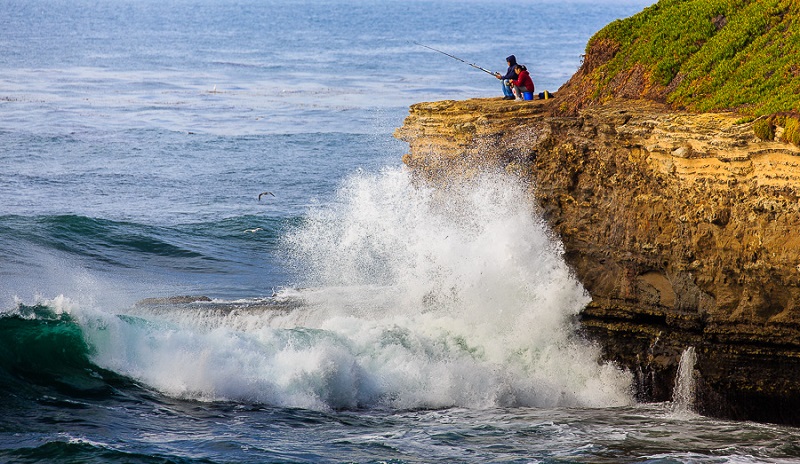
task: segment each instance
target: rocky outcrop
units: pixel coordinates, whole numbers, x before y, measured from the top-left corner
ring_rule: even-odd
[[[577,116],[551,116],[558,101],[508,102],[496,98],[416,104],[395,136],[409,143],[410,151],[403,161],[423,178],[435,181],[487,169],[503,169],[530,183],[533,200],[563,243],[568,262],[593,299],[580,315],[584,332],[601,343],[607,357],[635,373],[637,394],[641,400],[669,400],[679,356],[688,345],[697,349],[698,411],[715,416],[800,424],[800,183],[800,150],[794,145],[756,139],[751,123],[741,123],[736,115],[723,113],[690,114],[672,111],[652,101],[619,100],[581,109]]]

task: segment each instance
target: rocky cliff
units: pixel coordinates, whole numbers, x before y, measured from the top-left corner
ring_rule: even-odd
[[[434,181],[457,175],[468,176],[480,169],[503,169],[531,185],[532,198],[563,243],[569,264],[593,298],[580,317],[584,332],[601,343],[608,358],[631,370],[636,376],[636,393],[641,400],[669,400],[678,361],[685,347],[694,346],[697,352],[698,412],[716,416],[800,424],[800,163],[800,150],[794,145],[755,137],[752,123],[742,123],[734,113],[681,113],[652,101],[615,99],[581,108],[571,115],[559,116],[558,99],[515,103],[493,98],[416,104],[395,136],[409,143],[410,151],[403,161],[422,178]]]

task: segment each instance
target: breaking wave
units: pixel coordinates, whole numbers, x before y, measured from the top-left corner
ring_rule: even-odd
[[[599,362],[599,349],[575,334],[575,316],[590,299],[562,259],[562,249],[533,208],[527,189],[503,175],[485,175],[440,190],[417,185],[405,169],[389,169],[377,174],[356,174],[347,181],[331,204],[312,209],[304,220],[284,237],[284,247],[298,274],[298,285],[261,300],[163,302],[138,305],[120,314],[61,303],[62,310],[80,329],[91,363],[175,397],[214,401],[226,400],[315,409],[390,408],[610,406],[631,403],[629,375],[613,365]]]

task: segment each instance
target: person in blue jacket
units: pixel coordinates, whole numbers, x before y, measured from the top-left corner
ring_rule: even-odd
[[[501,75],[499,72],[495,73],[495,77],[502,80],[502,88],[504,96],[504,99],[509,100],[515,99],[515,97],[510,86],[511,81],[517,78],[515,71],[515,67],[517,64],[515,55],[512,54],[506,58],[508,65],[507,71],[505,75]]]

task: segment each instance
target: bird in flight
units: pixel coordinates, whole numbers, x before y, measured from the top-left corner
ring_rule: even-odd
[[[266,195],[270,195],[274,197],[275,196],[272,192],[266,191],[267,192],[263,192],[258,195],[258,201],[260,201],[262,196]]]

